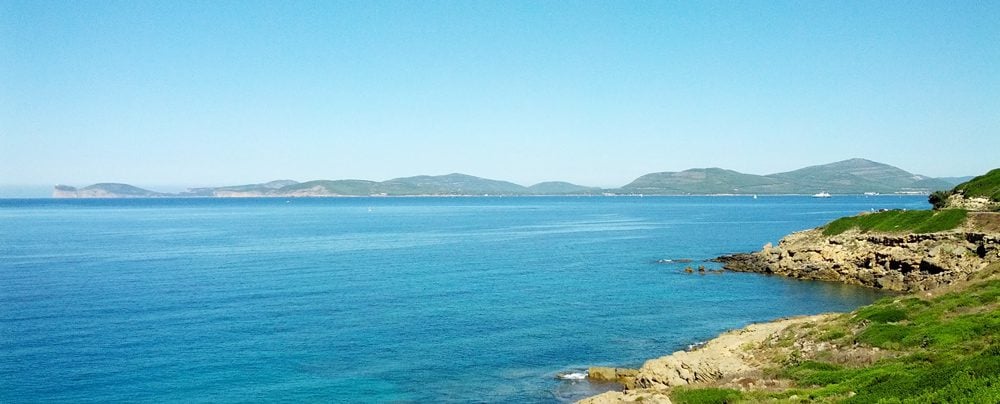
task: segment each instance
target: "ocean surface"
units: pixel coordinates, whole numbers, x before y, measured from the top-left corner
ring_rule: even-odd
[[[727,253],[756,250],[790,232],[818,226],[838,217],[880,208],[927,208],[925,196],[837,196],[827,199],[793,196],[732,197],[374,198],[287,199],[0,200],[0,402],[419,402],[563,402],[602,391],[610,387],[557,379],[555,375],[597,365],[635,366],[733,328],[785,316],[849,310],[882,296],[876,291],[843,285],[752,274],[686,274],[684,266],[719,267],[705,260]]]

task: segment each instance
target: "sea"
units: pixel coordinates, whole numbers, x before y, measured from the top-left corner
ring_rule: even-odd
[[[559,378],[594,365],[637,367],[644,361],[695,345],[727,330],[780,317],[850,310],[887,294],[855,286],[744,273],[714,272],[720,265],[707,260],[723,254],[757,250],[791,232],[819,226],[835,218],[878,209],[929,207],[923,196],[837,196],[822,199],[801,196],[303,198],[221,199],[0,199],[0,403],[59,402],[90,403],[125,402],[373,402],[384,403],[464,402],[553,403],[573,401],[617,386]]]

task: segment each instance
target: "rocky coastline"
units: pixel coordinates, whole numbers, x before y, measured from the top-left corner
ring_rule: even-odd
[[[931,290],[965,280],[992,263],[1000,261],[1000,229],[994,228],[999,219],[996,213],[972,213],[967,225],[953,231],[922,234],[874,234],[851,231],[833,236],[825,236],[820,228],[793,233],[782,239],[777,246],[767,244],[758,252],[731,255],[718,258],[727,270],[773,274],[801,279],[834,281],[895,291],[908,292]]]
[[[612,391],[584,399],[579,403],[590,404],[619,403],[624,402],[669,403],[669,388],[697,384],[735,387],[774,386],[777,381],[764,380],[760,377],[760,371],[770,360],[772,353],[758,350],[759,346],[777,338],[791,326],[820,323],[835,315],[824,314],[785,319],[750,325],[744,328],[724,333],[694,350],[675,352],[669,355],[647,361],[638,370],[615,369],[610,375],[618,374],[618,379],[610,379],[607,372],[598,373],[603,379],[616,381],[625,386],[625,391]],[[591,375],[595,371],[610,368],[591,368]]]
[[[930,299],[942,293],[961,289],[975,280],[1000,278],[1000,212],[970,212],[967,221],[956,229],[931,233],[909,233],[863,232],[855,229],[835,235],[824,235],[823,228],[792,233],[781,240],[777,246],[767,244],[760,251],[719,257],[726,270],[771,274],[801,279],[834,281],[902,292],[919,293],[920,299]],[[794,387],[792,382],[774,373],[776,369],[819,358],[846,366],[863,366],[902,354],[856,342],[872,322],[866,321],[856,322],[857,313],[839,314],[834,313],[780,320],[757,324],[725,333],[694,350],[678,352],[645,362],[640,369],[591,368],[594,379],[612,380],[624,385],[624,390],[603,393],[580,401],[589,404],[636,402],[670,403],[672,391],[678,386],[692,386],[743,391],[777,391]]]

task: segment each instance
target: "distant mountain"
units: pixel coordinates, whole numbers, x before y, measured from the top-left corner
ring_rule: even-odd
[[[377,188],[378,182],[362,180],[318,180],[292,184],[276,189],[266,195],[260,196],[366,196],[378,193]]]
[[[955,185],[945,181],[911,173],[892,166],[863,159],[852,159],[828,164],[807,167],[792,171],[761,176],[716,168],[694,169],[684,171],[647,174],[620,189],[625,192],[648,194],[811,194],[824,191],[836,194],[858,194],[866,192],[891,193],[901,192],[928,193],[935,190],[949,189]]]
[[[622,187],[621,191],[628,193],[651,194],[721,194],[746,193],[769,193],[761,190],[781,185],[781,181],[757,175],[739,173],[735,171],[717,168],[703,168],[701,169],[691,169],[679,172],[666,172],[647,174]]]
[[[975,177],[973,176],[963,176],[961,177],[940,177],[936,179],[952,184],[954,186],[967,182]]]
[[[521,195],[530,193],[527,187],[508,182],[481,178],[463,174],[454,173],[440,176],[418,176],[392,179],[381,183],[382,193],[399,195]]]
[[[59,185],[55,186],[53,197],[58,198],[144,198],[170,196],[168,194],[164,194],[136,187],[128,184],[112,183],[99,183],[79,189],[71,186]]]
[[[790,185],[794,193],[806,193],[822,191],[833,193],[851,193],[874,192],[886,193],[901,192],[927,192],[942,189],[949,189],[952,184],[925,176],[913,174],[893,166],[864,159],[856,158],[833,163],[808,167],[788,172],[768,175],[768,177],[783,181]]]
[[[276,180],[265,183],[218,187],[194,188],[178,195],[187,196],[224,197],[255,196],[265,196],[274,193],[275,190],[288,186],[298,184],[298,182],[291,180]]]
[[[204,188],[195,188],[176,194],[159,193],[124,184],[107,183],[92,185],[81,189],[60,185],[53,190],[53,198],[169,197],[266,197],[373,196],[548,195],[591,195],[601,193],[662,195],[707,194],[813,194],[823,191],[835,194],[858,194],[867,192],[888,193],[926,193],[954,188],[954,179],[938,179],[911,173],[893,166],[864,159],[851,159],[827,164],[807,167],[792,171],[767,175],[747,174],[720,168],[699,168],[676,172],[663,172],[647,174],[618,189],[602,189],[561,182],[544,182],[527,187],[509,182],[455,173],[446,175],[403,177],[380,182],[364,180],[318,180],[299,183],[291,180],[281,180],[258,184]]]
[[[582,195],[597,194],[602,193],[602,189],[594,187],[588,187],[560,181],[553,181],[549,182],[543,182],[527,187],[531,194],[542,195],[574,195],[578,194]]]

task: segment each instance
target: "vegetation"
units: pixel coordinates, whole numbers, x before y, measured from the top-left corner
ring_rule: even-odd
[[[699,389],[693,388],[678,388],[671,391],[670,395],[671,401],[679,403],[696,404],[703,404],[726,403],[741,399],[742,395],[738,390],[731,389],[709,388],[703,388]]]
[[[952,195],[952,191],[935,191],[928,196],[928,201],[933,207],[933,209],[938,210],[942,209],[946,206],[948,198]]]
[[[954,191],[963,193],[964,197],[984,197],[996,201],[1000,201],[1000,168],[989,171],[989,172],[983,175],[974,178],[969,181],[955,187]]]
[[[964,223],[967,217],[967,211],[960,209],[950,209],[937,211],[923,210],[916,210],[912,211],[896,210],[840,218],[826,225],[823,231],[823,235],[830,236],[840,234],[851,229],[857,229],[863,232],[878,232],[899,233],[903,232],[920,233],[930,233],[954,229]]]
[[[815,358],[808,360],[785,361],[785,366],[774,371],[777,377],[791,381],[794,388],[777,391],[761,390],[745,392],[713,388],[699,390],[692,387],[677,389],[670,395],[675,403],[804,402],[888,403],[967,402],[1000,402],[1000,280],[995,276],[977,281],[960,290],[932,298],[921,296],[887,298],[823,325],[813,326],[812,337],[844,347],[878,348],[885,356],[868,364],[861,364]],[[995,264],[981,273],[994,274],[1000,269],[1000,265]]]

